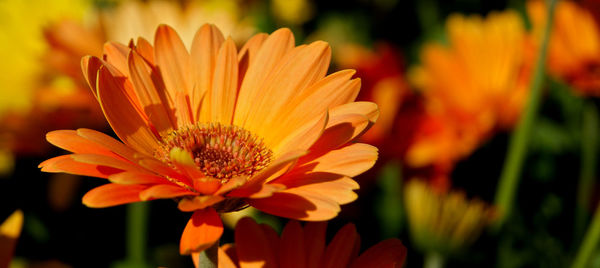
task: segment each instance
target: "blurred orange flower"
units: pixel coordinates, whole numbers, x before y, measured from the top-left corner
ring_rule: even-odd
[[[454,15],[450,16],[447,23],[448,46],[437,44],[426,44],[421,53],[421,64],[413,68],[409,74],[410,81],[423,93],[426,117],[417,125],[415,140],[408,149],[406,160],[409,166],[418,167],[433,165],[442,170],[451,170],[456,162],[470,154],[496,130],[511,128],[517,121],[527,97],[530,75],[532,49],[530,40],[517,13],[512,11],[492,13],[486,17]]]
[[[550,73],[562,79],[573,86],[576,91],[582,95],[600,97],[600,29],[591,12],[574,2],[570,1],[559,1],[556,6],[548,50],[548,68]],[[546,9],[544,1],[527,1],[527,10],[533,25],[534,34],[540,39],[546,20]]]
[[[203,250],[218,240],[222,232],[222,223],[217,213],[236,211],[249,205],[268,213],[299,220],[319,221],[331,219],[339,213],[340,205],[356,200],[358,185],[352,178],[372,167],[377,158],[377,149],[369,145],[350,142],[361,136],[378,118],[378,108],[373,102],[354,102],[360,88],[360,81],[352,78],[354,71],[346,70],[326,76],[331,54],[328,44],[320,41],[296,47],[292,33],[285,28],[270,34],[256,34],[238,51],[231,38],[225,39],[215,26],[205,25],[196,32],[189,54],[175,30],[163,24],[156,31],[154,46],[141,37],[129,47],[118,43],[106,43],[103,58],[87,57],[82,60],[83,71],[108,121],[123,144],[101,133],[87,129],[55,131],[47,134],[48,142],[74,153],[50,159],[40,164],[42,171],[71,173],[108,179],[111,183],[93,189],[84,196],[83,203],[91,207],[105,207],[160,198],[175,198],[181,211],[194,212],[183,233],[180,248],[182,254]]]
[[[389,239],[376,244],[359,255],[360,245],[360,238],[353,224],[347,224],[338,231],[330,243],[326,245],[325,239],[327,222],[312,222],[306,223],[303,228],[297,221],[291,221],[287,223],[280,237],[270,226],[264,224],[260,225],[250,218],[243,218],[237,225],[235,231],[235,244],[227,244],[220,247],[218,255],[218,267],[224,268],[231,267],[268,267],[272,268],[283,267],[295,267],[299,268],[312,267],[399,267],[403,266],[407,253],[406,249],[398,239]],[[194,262],[198,268],[199,254],[192,254]]]

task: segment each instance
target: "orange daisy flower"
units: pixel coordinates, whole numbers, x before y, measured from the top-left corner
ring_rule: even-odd
[[[214,25],[203,25],[196,34],[189,53],[173,28],[163,25],[157,28],[154,45],[142,38],[127,46],[117,43],[106,43],[103,58],[85,57],[82,61],[83,72],[113,130],[123,143],[98,132],[86,129],[53,131],[47,134],[48,142],[74,153],[53,158],[40,164],[42,171],[71,173],[108,179],[110,183],[91,190],[83,198],[83,203],[90,207],[106,207],[128,203],[163,198],[175,198],[181,211],[194,212],[183,233],[179,252],[186,254],[207,248],[218,240],[223,230],[218,213],[236,211],[249,205],[270,214],[299,220],[318,221],[331,219],[339,213],[340,205],[356,200],[358,185],[352,178],[372,167],[377,158],[377,149],[369,145],[351,142],[364,133],[378,118],[377,105],[367,102],[354,102],[360,88],[360,79],[351,79],[355,71],[345,70],[326,76],[331,52],[327,43],[319,41],[306,45],[296,46],[292,33],[287,29],[281,29],[271,34],[256,34],[238,51],[230,38],[226,39]]]
[[[532,49],[530,40],[518,14],[511,11],[492,13],[486,17],[451,15],[446,22],[449,46],[438,44],[427,44],[421,52],[421,64],[410,71],[410,80],[424,95],[427,118],[416,130],[416,140],[409,148],[407,154],[408,165],[415,167],[434,165],[452,168],[457,161],[469,155],[484,141],[496,131],[500,129],[509,129],[515,125],[527,98],[531,69]]]
[[[353,224],[347,224],[339,230],[327,246],[325,239],[327,222],[314,222],[306,223],[303,228],[297,221],[291,221],[287,223],[280,237],[270,226],[263,224],[258,224],[250,218],[243,218],[237,225],[235,231],[235,244],[227,244],[220,247],[218,254],[218,267],[224,268],[233,267],[267,267],[271,268],[286,267],[402,267],[406,257],[407,251],[399,239],[390,239],[383,241],[368,249],[359,256],[360,242],[360,237]],[[191,255],[197,268],[198,267],[199,253]]]
[[[551,73],[571,84],[579,94],[600,97],[600,28],[591,11],[586,9],[572,1],[561,1],[557,3],[548,50],[548,68]],[[546,9],[544,1],[528,1],[527,10],[533,25],[534,32],[540,41],[546,20]]]

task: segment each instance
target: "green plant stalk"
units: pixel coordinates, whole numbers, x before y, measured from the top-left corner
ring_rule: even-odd
[[[127,261],[130,263],[134,263],[143,266],[146,262],[147,231],[148,215],[149,206],[147,202],[138,202],[127,205]]]
[[[199,256],[199,267],[213,268],[217,268],[218,266],[218,255],[219,241],[215,243],[209,248],[201,252]]]
[[[545,27],[541,47],[538,54],[536,63],[530,88],[530,94],[527,105],[521,118],[510,140],[506,158],[500,178],[498,188],[495,199],[495,204],[500,213],[500,217],[494,229],[498,230],[512,212],[512,209],[519,180],[531,132],[540,102],[542,91],[542,85],[545,79],[545,67],[546,55],[553,17],[556,0],[550,0],[548,6],[547,14],[548,22]]]
[[[591,256],[596,248],[600,239],[600,206],[598,206],[595,211],[594,216],[590,225],[584,237],[584,239],[576,256],[572,264],[571,268],[586,268]]]
[[[581,125],[581,166],[579,182],[577,193],[576,213],[575,218],[574,245],[578,244],[581,240],[585,226],[588,220],[590,208],[590,203],[593,189],[593,185],[596,172],[597,151],[598,124],[599,126],[598,111],[594,103],[590,101],[585,103],[583,109]]]

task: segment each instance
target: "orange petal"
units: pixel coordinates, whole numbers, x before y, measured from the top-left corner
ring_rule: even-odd
[[[162,177],[149,174],[145,173],[133,172],[121,172],[116,174],[111,175],[108,179],[113,183],[122,184],[152,184],[150,185],[157,184],[161,184],[170,183],[168,180]]]
[[[312,119],[320,116],[331,108],[353,101],[356,97],[360,89],[360,79],[350,79],[356,72],[353,70],[345,70],[337,72],[326,77],[313,84],[301,94],[296,94],[287,106],[290,108],[278,113],[275,122],[280,122],[280,126],[283,130],[289,128],[294,129],[306,123]]]
[[[137,152],[129,147],[109,136],[103,133],[89,129],[81,128],[77,130],[77,134],[82,137],[86,139],[102,146],[114,153],[130,161],[135,162],[135,154],[140,154],[140,152]]]
[[[104,44],[104,50],[103,52],[105,61],[116,68],[118,71],[126,77],[129,77],[129,72],[127,66],[127,56],[129,52],[130,48],[122,44],[115,42],[108,42]]]
[[[399,239],[387,239],[368,249],[353,262],[351,268],[370,267],[379,267],[386,268],[403,267],[404,262],[407,254],[407,249],[403,245]]]
[[[270,76],[283,56],[293,49],[295,44],[294,37],[291,31],[285,27],[272,33],[264,42],[258,51],[255,59],[248,68],[240,89],[234,119],[234,125],[244,127],[248,116],[255,110],[257,97],[262,94],[263,89],[261,86],[266,77]]]
[[[90,141],[78,135],[77,131],[71,130],[57,130],[46,133],[46,137],[47,141],[56,146],[65,150],[76,153],[85,154],[99,154],[114,157],[119,157],[103,146],[96,143]]]
[[[326,243],[325,238],[326,232],[327,222],[307,222],[304,227],[304,237],[307,266],[305,267],[318,267],[321,261],[322,256],[324,252]]]
[[[191,49],[191,64],[193,75],[194,87],[191,97],[194,116],[201,121],[209,121],[208,111],[211,109],[200,109],[200,107],[210,107],[210,103],[212,90],[213,76],[218,53],[224,41],[224,37],[220,31],[215,25],[209,24],[204,24],[195,34]],[[207,113],[202,116],[201,113]]]
[[[210,95],[210,105],[211,113],[210,112],[211,122],[218,122],[224,125],[229,125],[232,121],[238,88],[238,67],[237,54],[235,44],[231,38],[228,38],[219,51],[214,72],[214,76],[212,82],[212,92]]]
[[[165,177],[167,177],[185,184],[191,187],[192,185],[192,180],[184,175],[177,172],[167,165],[153,158],[141,158],[138,162],[141,166],[158,174],[160,174]]]
[[[352,224],[347,224],[339,230],[327,247],[322,260],[320,267],[326,268],[335,267],[347,267],[349,266],[353,251],[358,241],[358,234],[354,225]]]
[[[121,140],[138,151],[151,155],[158,146],[157,138],[147,124],[145,119],[135,107],[132,102],[125,93],[122,83],[119,84],[106,68],[100,68],[98,75],[98,98],[105,116],[113,129]]]
[[[329,115],[326,111],[321,117],[317,117],[316,120],[310,121],[301,126],[296,126],[291,132],[285,133],[285,136],[275,138],[272,142],[278,144],[271,147],[276,152],[276,156],[294,150],[308,150],[321,136],[324,132],[326,126],[329,119]]]
[[[239,81],[243,81],[247,70],[250,65],[255,59],[258,51],[266,39],[267,39],[268,35],[264,33],[259,33],[250,38],[244,45],[240,50],[238,54],[239,68]]]
[[[369,129],[375,122],[379,114],[378,109],[376,104],[368,102],[355,102],[344,105],[338,106],[330,110],[330,117],[328,123],[324,132],[319,139],[315,142],[311,148],[311,156],[314,157],[318,156],[354,140],[359,137]]]
[[[353,191],[359,189],[359,185],[352,179],[339,174],[318,172],[314,173],[298,174],[292,171],[274,182],[284,184],[289,189],[294,188],[296,193],[311,192],[316,195],[321,195],[326,197],[330,200],[334,201],[339,204],[346,204],[353,201],[359,196]]]
[[[104,178],[108,178],[109,176],[123,171],[123,170],[110,167],[81,163],[76,161],[68,155],[61,156],[49,159],[41,163],[39,166],[43,172],[58,173],[68,173],[78,175],[95,177]]]
[[[77,162],[82,163],[101,166],[109,167],[122,170],[131,171],[136,171],[142,173],[149,173],[149,171],[135,164],[129,162],[120,158],[112,157],[103,155],[91,154],[70,154],[71,158]]]
[[[376,147],[366,144],[356,143],[334,150],[330,151],[310,161],[304,162],[304,160],[299,160],[302,162],[302,166],[310,166],[312,172],[324,172],[344,175],[350,177],[354,177],[364,172],[372,167],[375,163],[378,157],[378,150]],[[311,158],[310,154],[307,158]]]
[[[268,239],[260,226],[250,218],[247,217],[240,220],[237,224],[235,230],[235,240],[238,260],[241,268],[277,267],[277,258],[273,251]]]
[[[154,65],[154,49],[151,44],[147,40],[142,37],[138,37],[137,42],[135,49],[136,52],[146,60],[149,64]]]
[[[190,57],[183,43],[177,33],[170,27],[165,25],[161,25],[156,29],[155,40],[155,59],[158,66],[166,87],[171,96],[176,96],[175,92],[179,91],[189,93],[191,93],[191,78]]]
[[[186,226],[183,232],[180,243],[180,255],[186,255],[204,250],[208,248],[218,241],[222,234],[223,228],[221,220],[217,212],[210,207],[205,209],[195,211]]]
[[[139,185],[124,185],[109,183],[95,188],[89,191],[84,195],[82,200],[84,205],[94,208],[102,208],[119,205],[141,201],[139,197],[140,192],[147,188],[147,186]]]
[[[297,159],[306,154],[306,151],[294,151],[286,154],[277,159],[267,167],[256,174],[246,183],[240,187],[230,192],[227,196],[238,197],[249,197],[260,192],[260,198],[265,197],[267,189],[278,190],[276,188],[265,186],[265,182],[272,180],[280,176],[289,170],[293,166]]]
[[[179,197],[189,195],[196,195],[196,193],[190,191],[180,186],[175,185],[168,183],[170,184],[162,184],[151,186],[140,193],[140,200],[145,201],[152,199],[165,199]]]
[[[131,80],[134,86],[135,91],[146,114],[150,121],[160,134],[164,136],[167,132],[171,131],[176,127],[169,103],[164,91],[158,91],[154,85],[151,76],[151,69],[139,55],[132,50],[128,56],[128,66]]]
[[[271,126],[278,125],[282,122],[275,120],[277,115],[288,107],[289,103],[297,94],[301,94],[305,90],[314,83],[324,77],[328,68],[331,55],[331,50],[328,44],[324,42],[318,41],[302,48],[298,47],[283,58],[280,63],[276,67],[277,71],[260,85],[261,89],[260,93],[252,100],[255,104],[255,108],[245,121],[244,127],[268,141],[272,134],[267,130]]]
[[[94,56],[86,56],[81,59],[81,66],[84,77],[90,88],[95,97],[97,97],[97,87],[96,89],[97,81],[97,77],[98,71],[102,65],[102,60]]]
[[[250,205],[264,212],[278,216],[294,219],[309,221],[319,221],[328,220],[334,217],[339,213],[340,209],[339,205],[334,201],[322,196],[309,192],[301,192],[296,194],[293,189],[288,189],[281,192],[276,192],[270,197],[258,199],[249,199],[247,200]]]
[[[289,221],[282,232],[281,238],[279,260],[279,267],[300,268],[310,267],[306,265],[306,258],[303,229],[300,224],[296,221]]]
[[[224,197],[215,195],[199,195],[192,198],[184,198],[179,201],[178,205],[178,209],[185,212],[190,212],[203,209],[218,203],[225,199]]]

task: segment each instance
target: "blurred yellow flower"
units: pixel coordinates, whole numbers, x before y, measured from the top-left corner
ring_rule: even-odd
[[[577,92],[583,95],[589,95],[600,97],[600,34],[599,27],[590,11],[571,1],[559,1],[556,7],[552,31],[550,38],[548,52],[548,68],[551,73],[572,85]],[[544,1],[528,1],[527,10],[533,25],[533,32],[539,41],[546,21],[546,9]]]
[[[479,237],[483,229],[493,223],[498,216],[494,208],[477,199],[467,200],[463,192],[439,192],[421,180],[413,179],[405,184],[404,196],[410,232],[413,243],[423,251],[428,253],[435,252],[445,255],[454,253],[467,247]]]
[[[427,116],[432,120],[427,120],[416,133],[423,132],[407,152],[408,164],[414,166],[424,166],[432,164],[451,166],[458,160],[470,154],[483,141],[492,134],[494,130],[510,128],[516,123],[528,94],[532,50],[530,40],[517,13],[512,11],[492,13],[485,18],[474,16],[451,15],[446,22],[449,45],[426,44],[421,53],[421,64],[411,69],[409,79],[424,95]]]
[[[28,1],[7,0],[0,2],[1,27],[0,38],[3,47],[0,51],[3,61],[0,65],[0,148],[9,154],[0,159],[0,167],[10,167],[10,153],[39,154],[48,150],[42,134],[55,129],[80,127],[99,128],[107,127],[101,111],[81,74],[80,61],[84,55],[101,55],[104,43],[109,39],[128,43],[130,35],[152,38],[154,29],[160,24],[167,23],[173,25],[185,36],[184,40],[192,40],[197,27],[207,21],[216,24],[235,40],[246,40],[255,30],[251,16],[243,17],[245,8],[240,1],[190,1],[185,3],[172,1],[122,1],[108,2],[106,7],[94,9],[93,2],[88,0]]]
[[[271,8],[274,15],[277,19],[281,20],[284,24],[299,25],[304,23],[310,19],[314,16],[314,7],[312,1],[308,0],[272,0],[271,3]]]
[[[20,210],[15,210],[0,226],[0,267],[8,267],[9,264],[13,256],[15,247],[17,240],[20,235],[22,229],[24,218],[23,212]]]
[[[38,74],[45,70],[38,63],[48,46],[45,42],[42,29],[54,20],[68,18],[81,19],[89,6],[87,1],[78,1],[58,0],[54,1],[34,0],[30,1],[10,0],[0,1],[0,29],[0,56],[2,60],[0,67],[0,115],[7,110],[17,110],[21,111],[30,107],[34,89],[38,84],[39,80],[31,79],[33,74]]]

